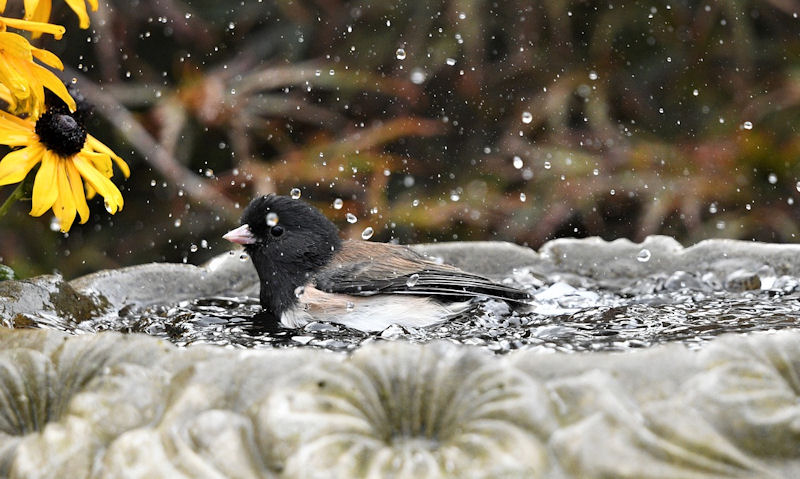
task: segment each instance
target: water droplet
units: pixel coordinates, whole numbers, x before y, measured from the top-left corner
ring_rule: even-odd
[[[414,199],[412,202],[412,206],[415,207],[419,206],[420,202],[418,199]],[[798,182],[798,190],[800,190],[800,182]]]
[[[353,224],[357,222],[358,221],[357,217],[353,214],[349,212],[347,213],[346,214],[346,221],[351,224]]]
[[[340,210],[343,206],[343,200],[340,198],[336,198],[333,203],[333,208],[336,210]]]
[[[296,298],[300,298],[304,293],[305,289],[305,286],[301,285],[294,289],[294,294]]]
[[[709,213],[714,214],[715,214],[718,212],[718,208],[716,203],[711,203],[709,206]]]
[[[61,228],[61,224],[60,220],[56,217],[52,217],[49,227],[50,227],[51,231],[59,231]]]
[[[249,260],[249,256],[245,253],[243,253],[239,255],[239,260],[243,262],[245,262]]]
[[[190,247],[190,251],[194,253],[195,252],[197,252],[199,248],[198,247],[196,244],[191,244]]]
[[[410,276],[409,277],[406,282],[407,287],[412,288],[410,287],[414,287],[417,283],[419,279],[420,275],[415,273]]]
[[[203,239],[202,241],[201,239],[200,246],[201,248],[206,249],[208,248],[208,244],[207,240]]]
[[[796,189],[799,193],[800,191],[800,182],[799,180],[796,184]]]
[[[770,184],[776,184],[778,180],[777,176],[773,173],[770,173],[768,177],[768,180]]]
[[[745,121],[742,126],[743,126],[743,128],[747,130],[751,130],[753,127],[753,126],[752,122],[748,121]]]
[[[364,240],[368,240],[373,236],[374,232],[373,228],[371,227],[366,227],[361,234],[362,239]]]
[[[650,250],[646,249],[642,249],[638,254],[636,258],[638,262],[645,262],[649,261],[651,257],[651,253]]]
[[[452,58],[447,58],[446,60],[446,64],[450,66],[454,66],[456,64],[456,60]]]
[[[150,186],[153,187],[155,187],[157,183],[156,180],[151,180],[150,182]]]
[[[269,227],[270,227],[274,226],[278,224],[279,219],[278,215],[274,212],[269,212],[266,216],[266,222]]]
[[[519,197],[521,202],[525,202],[527,198],[525,193],[520,193]]]
[[[179,217],[178,219],[175,219],[174,223],[173,223],[176,228],[180,227],[182,225],[182,221]]]
[[[692,93],[694,97],[699,95],[699,91],[698,89],[694,89]]]
[[[515,169],[521,169],[523,166],[523,162],[522,158],[518,156],[514,156],[513,161],[513,165]]]
[[[549,170],[551,167],[552,166],[550,162],[549,161],[545,161],[543,164],[544,168]]]
[[[404,60],[406,57],[406,51],[403,49],[405,48],[398,48],[396,51],[396,58],[399,60]]]
[[[594,81],[598,79],[598,74],[594,71],[590,71],[588,76],[590,80]]]
[[[346,304],[346,310],[348,311],[352,311],[355,309],[355,305],[354,302],[350,301],[347,301]]]
[[[419,85],[424,83],[426,79],[426,75],[424,71],[419,68],[414,68],[411,72],[410,78],[412,83]]]
[[[460,196],[459,194],[454,192],[455,193],[451,193],[450,198],[451,201],[456,202],[460,200]]]
[[[527,124],[531,123],[533,118],[531,113],[527,111],[526,111],[524,112],[523,112],[521,117],[523,124]]]
[[[301,190],[298,188],[292,188],[290,191],[290,195],[292,199],[299,199],[301,196]]]
[[[104,200],[104,206],[107,212],[113,214],[115,211],[112,204],[107,200]]]

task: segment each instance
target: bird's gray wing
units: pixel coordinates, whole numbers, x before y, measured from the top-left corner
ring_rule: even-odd
[[[452,266],[434,263],[405,247],[378,243],[369,243],[369,249],[359,245],[366,242],[345,242],[344,250],[331,264],[315,275],[316,288],[327,292],[366,296],[382,293],[421,295],[460,300],[476,297],[486,297],[524,303],[530,300],[529,294],[523,291],[494,281],[479,275],[466,272]]]

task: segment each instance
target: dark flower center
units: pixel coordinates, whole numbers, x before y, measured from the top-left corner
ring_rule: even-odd
[[[58,109],[49,109],[36,121],[35,131],[42,144],[49,150],[63,157],[69,157],[74,155],[81,151],[85,142],[87,135],[86,129],[73,116]]]

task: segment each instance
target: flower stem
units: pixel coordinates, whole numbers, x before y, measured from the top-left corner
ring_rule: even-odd
[[[12,204],[23,197],[25,190],[25,182],[24,180],[19,183],[15,189],[11,194],[3,203],[0,207],[0,218],[6,215],[10,208]]]

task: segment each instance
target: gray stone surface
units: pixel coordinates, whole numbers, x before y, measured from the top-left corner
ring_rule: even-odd
[[[800,245],[781,245],[721,239],[706,240],[685,249],[672,238],[664,236],[650,236],[641,243],[634,243],[626,239],[606,242],[598,238],[553,240],[543,245],[539,252],[542,261],[535,264],[549,271],[575,273],[601,280],[632,280],[657,273],[669,274],[678,271],[688,271],[697,272],[712,271],[723,277],[738,270],[755,271],[763,267],[771,267],[778,275],[800,275]],[[639,261],[639,255],[645,249],[650,258],[646,261]]]
[[[0,476],[9,478],[112,477],[142,478],[299,477],[399,477],[404,478],[493,477],[689,477],[693,478],[796,477],[800,474],[800,332],[724,337],[698,353],[674,345],[625,354],[544,355],[529,350],[501,356],[441,342],[424,345],[387,342],[365,346],[350,356],[306,349],[242,351],[207,347],[182,349],[148,336],[105,333],[74,337],[50,330],[0,330]]]

